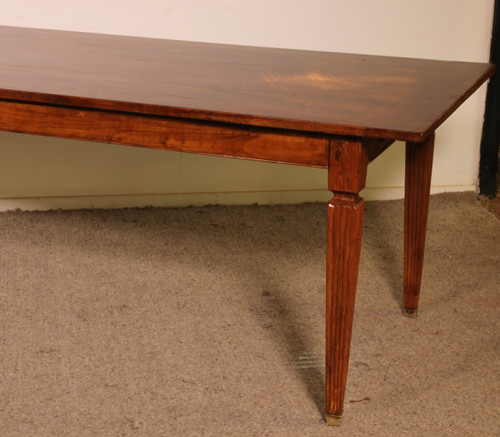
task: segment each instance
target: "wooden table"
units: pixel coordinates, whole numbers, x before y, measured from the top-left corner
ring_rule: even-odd
[[[108,143],[301,165],[328,169],[328,189],[334,193],[327,214],[326,343],[326,415],[328,424],[339,424],[343,408],[362,235],[363,199],[358,195],[365,185],[367,165],[396,140],[406,141],[405,235],[404,248],[404,314],[416,317],[420,289],[428,208],[435,129],[484,82],[493,74],[494,66],[487,64],[452,62],[224,45],[5,27],[0,27],[0,130]]]

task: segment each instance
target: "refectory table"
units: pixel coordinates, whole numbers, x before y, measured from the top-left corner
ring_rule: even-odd
[[[421,281],[435,131],[495,70],[491,64],[442,61],[225,45],[9,27],[0,27],[0,130],[48,136],[291,164],[328,169],[328,189],[334,193],[327,210],[326,345],[326,415],[328,424],[339,424],[343,408],[362,235],[363,200],[358,193],[364,188],[368,164],[396,140],[406,141],[404,269],[404,314],[416,317]]]

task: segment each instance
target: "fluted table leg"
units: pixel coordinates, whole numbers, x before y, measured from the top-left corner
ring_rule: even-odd
[[[347,378],[351,338],[361,245],[364,204],[363,199],[356,195],[348,195],[340,194],[333,197],[328,206],[327,245],[327,290],[326,313],[326,381],[327,423],[338,426],[343,410],[344,394]]]
[[[418,307],[422,275],[426,232],[429,204],[434,142],[434,134],[423,141],[418,143],[408,142],[406,146],[405,206],[404,229],[404,314],[409,317],[416,317]]]
[[[329,189],[335,193],[328,206],[327,231],[327,278],[326,301],[326,412],[327,424],[339,426],[343,410],[344,394],[347,378],[351,338],[361,245],[364,207],[364,201],[358,194],[364,186],[368,161],[367,152],[364,145],[360,141],[335,139],[330,142]]]

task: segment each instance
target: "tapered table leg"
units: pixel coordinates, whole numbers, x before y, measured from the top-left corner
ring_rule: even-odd
[[[344,394],[347,378],[351,338],[361,245],[364,204],[363,200],[357,195],[338,194],[333,197],[328,206],[327,233],[327,270],[326,331],[326,411],[327,423],[333,425],[339,425],[343,409]]]
[[[360,257],[364,208],[364,201],[358,194],[365,186],[368,157],[368,146],[360,141],[345,139],[332,139],[330,143],[330,158],[328,180],[329,188],[334,194],[333,199],[328,204],[327,225],[326,332],[326,413],[327,423],[331,425],[339,425],[343,409],[344,395],[347,378],[355,299]]]
[[[406,146],[405,204],[404,231],[404,314],[409,317],[416,317],[418,307],[423,267],[425,241],[429,204],[434,142],[434,133],[424,141],[417,143],[408,142]]]

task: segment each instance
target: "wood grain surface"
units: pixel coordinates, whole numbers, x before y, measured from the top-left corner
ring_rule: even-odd
[[[322,168],[328,168],[329,139],[316,134],[307,135],[292,131],[278,133],[268,128],[251,127],[245,129],[239,126],[208,122],[134,114],[116,113],[112,112],[7,101],[0,101],[0,130],[7,131],[106,143],[203,154],[299,165]],[[373,140],[370,144],[374,144],[373,149],[382,142]]]
[[[493,73],[493,66],[488,64],[441,61],[239,46],[20,28],[0,26],[0,99],[8,99],[188,118],[334,134],[418,141],[428,135]]]
[[[357,195],[341,194],[335,194],[333,198],[328,204],[327,221],[327,256],[326,279],[326,350],[325,354],[326,366],[325,374],[326,396],[326,415],[340,417],[343,411],[344,395],[347,379],[355,302],[361,246],[364,208],[364,200]]]
[[[415,314],[418,307],[424,262],[425,244],[429,206],[435,135],[431,136],[421,143],[408,143],[406,147],[405,188],[404,239],[404,310],[407,315]]]

